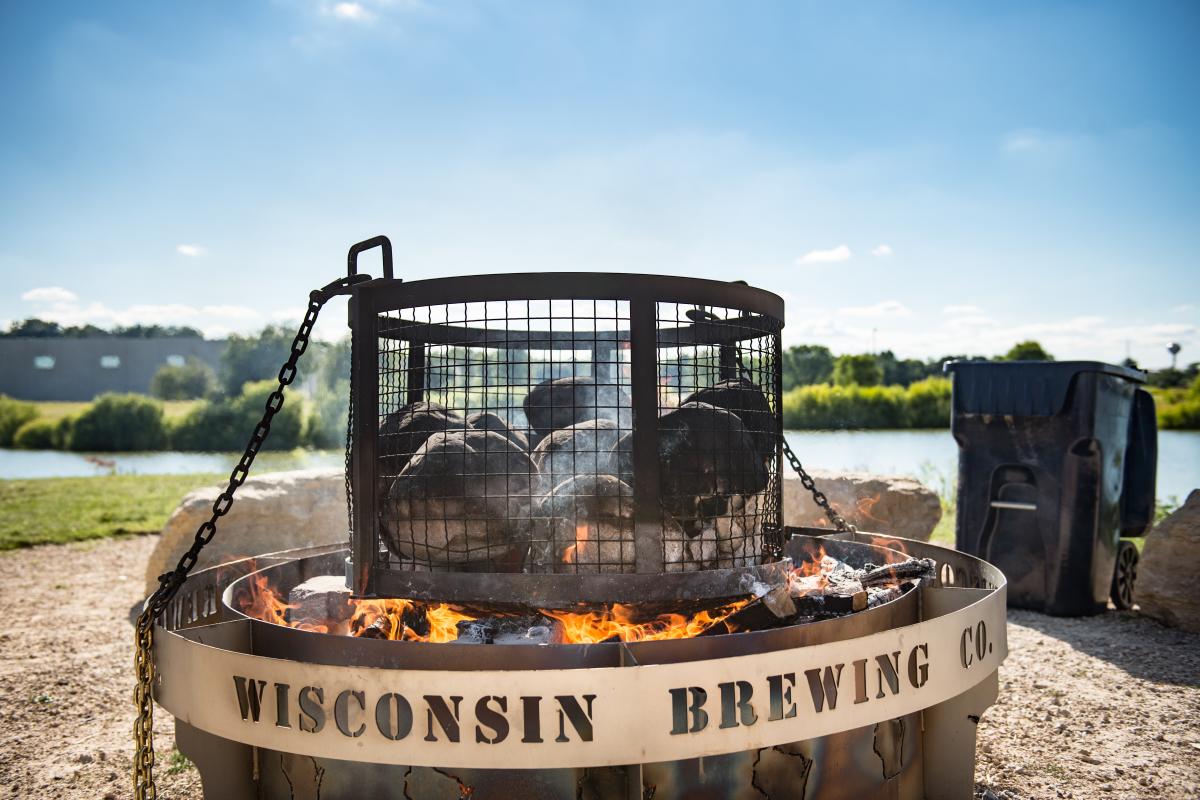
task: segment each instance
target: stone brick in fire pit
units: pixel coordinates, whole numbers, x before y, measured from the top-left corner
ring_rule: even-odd
[[[1156,525],[1146,538],[1135,586],[1135,599],[1144,614],[1169,625],[1193,632],[1200,632],[1200,585],[1195,576],[1196,566],[1200,561],[1200,489],[1192,491],[1183,505]]]

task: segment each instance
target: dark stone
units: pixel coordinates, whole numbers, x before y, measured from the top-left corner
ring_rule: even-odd
[[[757,452],[765,459],[773,457],[780,434],[778,422],[770,407],[767,397],[757,385],[743,378],[726,380],[690,394],[680,405],[685,406],[692,403],[703,403],[728,410],[739,417],[753,440]]]
[[[594,419],[609,419],[626,429],[632,426],[631,402],[629,396],[617,386],[609,384],[598,384],[591,377],[565,377],[541,382],[531,389],[523,401],[523,408],[533,434],[530,440],[534,445],[553,431],[576,423]]]

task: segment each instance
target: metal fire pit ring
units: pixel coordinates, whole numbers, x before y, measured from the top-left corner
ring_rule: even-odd
[[[819,540],[831,555],[874,557],[892,544],[940,562],[939,577],[889,603],[851,616],[782,629],[659,642],[549,646],[451,645],[374,641],[305,632],[242,617],[224,606],[221,595],[234,579],[264,569],[302,579],[341,561],[344,552],[328,548],[278,554],[196,573],[155,630],[156,699],[177,718],[178,746],[199,766],[208,798],[312,797],[551,798],[799,797],[969,797],[972,787],[975,724],[997,695],[997,667],[1006,654],[1004,576],[985,562],[933,545],[861,533]],[[800,535],[788,541],[788,554],[799,558],[818,541]],[[506,706],[503,738],[491,724],[502,698]],[[841,701],[822,691],[831,679]],[[405,708],[410,729],[397,737]]]

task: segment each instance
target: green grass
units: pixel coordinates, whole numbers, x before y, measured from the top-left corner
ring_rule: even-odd
[[[56,421],[67,416],[76,416],[90,406],[92,402],[54,401],[39,401],[34,403],[36,407],[40,418]],[[199,400],[185,400],[181,401],[163,401],[164,417],[169,420],[174,420],[182,417],[200,402]]]
[[[21,480],[0,480],[0,550],[52,543],[57,544],[112,536],[157,533],[183,496],[194,489],[220,482],[223,476],[206,474],[152,476],[122,475],[94,477]]]

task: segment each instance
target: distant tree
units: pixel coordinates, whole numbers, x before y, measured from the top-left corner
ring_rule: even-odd
[[[3,335],[10,337],[48,338],[62,337],[62,329],[57,323],[42,320],[35,318],[30,318],[25,320],[10,323],[8,331]]]
[[[1040,344],[1033,340],[1027,340],[1016,344],[1002,357],[997,360],[1012,361],[1054,361],[1053,356],[1046,352]]]
[[[1182,388],[1188,385],[1189,381],[1189,377],[1187,373],[1178,369],[1169,367],[1159,370],[1154,370],[1149,372],[1147,381],[1150,386],[1157,388]]]
[[[150,389],[152,395],[163,400],[188,400],[202,398],[216,387],[216,377],[214,371],[207,363],[195,358],[188,358],[183,365],[177,366],[167,364],[160,368],[152,378]]]
[[[0,337],[57,338],[104,338],[108,337],[127,338],[202,338],[202,333],[194,328],[185,326],[135,325],[106,330],[91,324],[63,327],[57,323],[33,318],[11,323],[7,332],[0,333]]]
[[[117,337],[126,338],[202,338],[202,333],[198,330],[189,326],[176,326],[142,325],[141,324],[114,328],[110,335]]]
[[[874,355],[868,354],[860,355],[843,355],[838,357],[834,363],[833,378],[834,384],[840,386],[878,386],[883,380],[883,371]]]
[[[243,385],[248,382],[274,378],[289,354],[294,334],[282,325],[268,326],[257,334],[245,336],[231,335],[221,356],[221,388],[229,397],[241,395]]]
[[[1131,357],[1127,357],[1121,361],[1121,365],[1127,368],[1134,369],[1140,369],[1137,361]]]
[[[834,358],[830,350],[826,347],[818,345],[800,345],[791,347],[784,351],[782,359],[782,378],[784,391],[799,386],[830,382],[833,376]]]
[[[883,372],[882,384],[887,385],[900,385],[906,387],[925,378],[941,374],[941,361],[926,362],[916,359],[898,359],[891,350],[878,353],[876,358]]]

